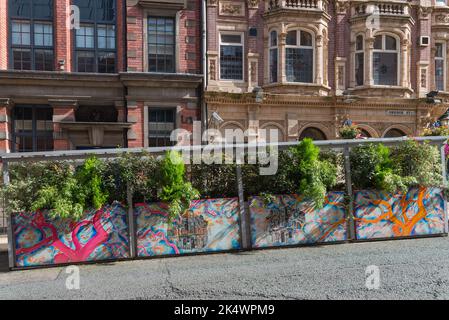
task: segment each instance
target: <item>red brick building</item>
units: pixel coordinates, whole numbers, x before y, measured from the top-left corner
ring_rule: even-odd
[[[0,0],[0,152],[42,151],[70,149],[160,146],[170,144],[170,132],[177,127],[192,130],[192,122],[201,118],[202,67],[201,62],[201,0],[171,0],[167,1],[133,0]]]
[[[339,129],[347,119],[356,122],[364,135],[371,137],[388,137],[420,134],[425,126],[439,118],[448,109],[449,87],[449,2],[444,0],[218,0],[207,0],[207,91],[205,95],[208,113],[217,112],[224,121],[218,126],[221,130],[238,128],[251,130],[256,137],[261,129],[276,129],[281,141],[293,141],[307,136],[318,140],[339,138]],[[426,103],[426,94],[437,89],[443,104]]]

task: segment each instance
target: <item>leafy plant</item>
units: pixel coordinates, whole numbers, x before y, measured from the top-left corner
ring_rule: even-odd
[[[343,139],[356,139],[359,134],[359,130],[357,126],[353,124],[351,125],[345,125],[341,127],[339,131],[340,135]]]
[[[61,175],[58,175],[58,170],[55,170],[54,179],[49,179],[41,188],[37,193],[37,197],[31,205],[31,210],[47,209],[52,217],[71,218],[76,220],[80,218],[85,210],[91,207],[99,209],[105,204],[108,198],[108,193],[104,191],[101,175],[101,168],[103,163],[95,157],[90,157],[79,167],[75,170],[72,165],[65,173],[64,179],[61,179]]]
[[[184,163],[180,153],[176,151],[167,151],[165,156],[160,166],[161,174],[161,188],[158,193],[159,199],[169,203],[169,221],[171,221],[185,211],[189,209],[191,200],[199,198],[199,192],[193,187],[191,183],[186,180]]]
[[[447,126],[441,125],[443,126],[439,126],[430,128],[425,128],[422,134],[424,136],[449,136],[449,127]]]
[[[441,185],[442,181],[440,166],[438,158],[438,150],[426,143],[420,144],[415,141],[406,141],[395,148],[391,149],[381,144],[373,145],[374,144],[359,146],[353,149],[350,156],[352,181],[356,189],[375,189],[384,190],[393,193],[400,191],[404,192],[412,186],[420,185],[425,186],[437,186]]]

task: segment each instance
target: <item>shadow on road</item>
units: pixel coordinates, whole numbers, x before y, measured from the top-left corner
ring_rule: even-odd
[[[8,253],[6,252],[0,251],[0,273],[8,272],[9,271],[8,260]]]

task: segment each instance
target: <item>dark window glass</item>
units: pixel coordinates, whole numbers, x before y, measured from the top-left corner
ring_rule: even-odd
[[[8,8],[10,17],[12,17],[31,18],[31,0],[9,0],[9,6]]]
[[[287,34],[286,41],[286,45],[297,45],[297,31],[293,30],[294,31],[289,31]]]
[[[436,43],[435,64],[435,81],[436,89],[440,91],[445,91],[445,62],[444,47],[443,43]]]
[[[360,53],[356,53],[355,58],[355,70],[356,84],[359,85],[359,86],[364,84],[364,53],[362,52],[358,52]]]
[[[275,49],[270,49],[270,82],[277,82],[278,80],[278,50],[277,48]]]
[[[385,138],[389,138],[402,137],[407,135],[402,131],[398,129],[390,129],[384,136]]]
[[[398,53],[373,52],[373,63],[374,83],[377,85],[397,85],[397,81]]]
[[[95,72],[95,54],[94,52],[86,51],[80,51],[76,53],[77,62],[78,72]]]
[[[382,49],[383,46],[382,45],[383,37],[381,36],[376,36],[375,38],[374,45],[374,49],[380,49],[378,50]]]
[[[287,81],[294,82],[313,83],[313,49],[291,48],[286,48],[286,61]]]
[[[148,68],[150,72],[166,72],[170,73],[175,72],[175,25],[174,19],[161,17],[148,17]]]
[[[76,62],[76,68],[78,72],[87,72],[112,73],[116,72],[116,28],[115,24],[116,14],[116,7],[115,0],[75,0],[74,4],[80,7],[81,24],[79,29],[75,32]]]
[[[243,46],[225,45],[220,45],[220,75],[221,79],[230,80],[243,80]]]
[[[363,41],[363,36],[357,36],[356,41],[356,50],[358,51],[363,50],[364,46]]]
[[[28,49],[12,48],[13,62],[13,68],[16,70],[31,70],[31,51],[32,50]]]
[[[53,26],[52,22],[53,12],[53,0],[9,0],[10,7],[9,14],[11,21],[10,36],[11,34],[11,68],[18,70],[33,70],[50,71],[54,70],[53,35]]]
[[[13,146],[13,150],[17,152],[49,151],[53,150],[53,109],[45,106],[21,106],[19,105],[14,108],[13,116],[14,120],[13,124],[14,128],[13,139],[14,143]]]
[[[169,146],[174,145],[174,142],[170,141],[171,132],[175,129],[176,123],[175,119],[176,111],[175,109],[158,109],[150,108],[149,113],[149,146],[152,147]]]

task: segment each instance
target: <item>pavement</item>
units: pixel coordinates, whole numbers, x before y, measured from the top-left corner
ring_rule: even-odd
[[[72,271],[61,267],[20,271],[7,271],[7,253],[0,253],[0,299],[449,299],[449,237],[358,243],[280,249],[260,250],[245,252],[126,261],[102,264],[79,265],[80,289],[67,290],[66,282],[73,285]],[[380,285],[378,289],[367,289],[367,266],[379,267]]]

